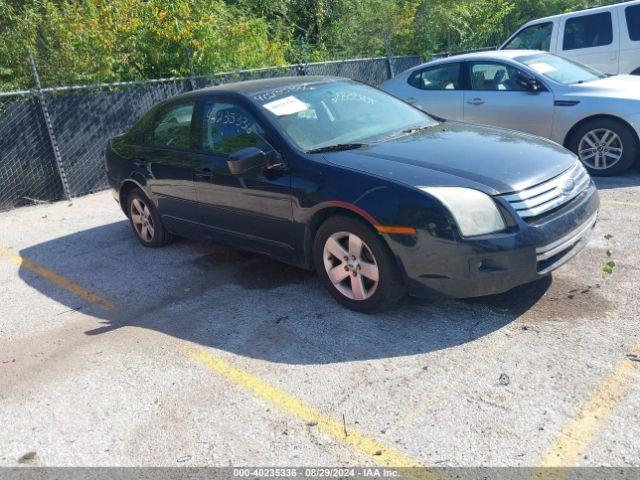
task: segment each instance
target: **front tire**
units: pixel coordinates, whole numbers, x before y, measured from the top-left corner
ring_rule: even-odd
[[[318,230],[314,244],[314,260],[317,273],[330,294],[342,305],[349,309],[365,313],[373,313],[389,308],[405,295],[405,288],[401,273],[395,260],[381,236],[372,230],[367,224],[352,217],[339,215],[331,217],[322,224]]]
[[[610,119],[595,119],[585,123],[574,132],[569,142],[569,149],[576,153],[591,175],[596,176],[611,176],[620,174],[627,170],[637,160],[639,151],[637,137],[630,127],[620,120]]]
[[[127,210],[131,225],[137,237],[141,244],[147,247],[156,248],[169,244],[172,240],[171,234],[167,231],[162,222],[156,207],[148,198],[140,188],[134,188],[129,194],[127,198]]]

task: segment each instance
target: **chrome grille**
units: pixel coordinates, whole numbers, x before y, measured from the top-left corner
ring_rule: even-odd
[[[573,167],[556,177],[544,183],[513,193],[499,196],[508,202],[514,208],[521,218],[525,219],[539,216],[549,211],[559,207],[569,202],[582,192],[587,189],[590,183],[590,177],[581,163],[577,163]]]

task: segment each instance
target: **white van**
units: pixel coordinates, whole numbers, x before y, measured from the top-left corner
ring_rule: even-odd
[[[577,61],[609,74],[631,74],[640,75],[640,0],[635,0],[622,3],[539,19],[527,23],[508,39],[499,49],[504,50],[523,49],[548,51]]]

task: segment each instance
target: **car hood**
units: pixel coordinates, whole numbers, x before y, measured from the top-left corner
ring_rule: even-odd
[[[333,164],[367,173],[415,187],[422,186],[460,186],[477,189],[491,195],[518,191],[545,181],[563,172],[576,162],[576,158],[572,153],[555,143],[545,139],[504,129],[491,128],[453,122],[446,122],[411,135],[353,150],[324,154],[327,161]]]
[[[640,76],[628,75],[618,75],[582,84],[570,85],[571,90],[567,93],[571,95],[588,96],[603,98],[631,99],[640,100]]]

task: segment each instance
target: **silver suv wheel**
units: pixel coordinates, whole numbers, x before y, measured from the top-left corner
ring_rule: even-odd
[[[614,165],[619,162],[623,155],[624,147],[621,139],[616,133],[608,129],[601,128],[589,131],[582,138],[579,143],[578,152],[579,157],[582,162],[592,169],[597,170],[604,170],[610,168]]]

